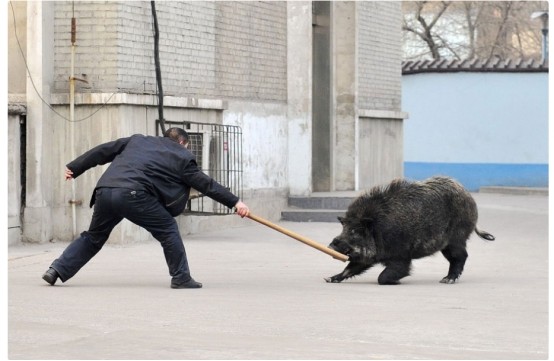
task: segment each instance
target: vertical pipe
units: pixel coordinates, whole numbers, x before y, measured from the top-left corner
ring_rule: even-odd
[[[70,91],[69,104],[70,108],[69,112],[70,124],[70,139],[71,155],[71,159],[75,159],[75,140],[74,119],[75,87],[74,67],[75,49],[76,27],[76,19],[72,16],[71,25],[71,53],[70,76],[69,82],[70,86]],[[76,220],[76,189],[75,180],[73,179],[71,180],[72,190],[72,198],[71,202],[72,212],[72,227],[73,237],[75,237],[77,233]]]

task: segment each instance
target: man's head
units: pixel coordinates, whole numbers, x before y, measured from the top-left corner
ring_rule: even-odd
[[[180,144],[186,147],[188,143],[188,138],[189,140],[188,134],[184,129],[175,127],[174,127],[167,129],[165,133],[164,132],[164,137],[167,137]]]

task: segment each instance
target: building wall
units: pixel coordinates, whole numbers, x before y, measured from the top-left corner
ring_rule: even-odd
[[[422,179],[435,174],[445,174],[457,178],[469,189],[475,191],[484,186],[537,186],[544,187],[548,185],[548,73],[477,73],[462,72],[458,73],[428,73],[403,76],[403,106],[411,115],[405,126],[405,173],[408,178]]]
[[[401,26],[402,22],[401,3],[396,1],[361,1],[356,3],[358,7],[358,67],[359,71],[358,76],[359,108],[397,111],[401,111],[401,67],[402,49],[401,45],[402,39]]]
[[[212,97],[278,101],[286,101],[286,2],[164,1],[156,3],[159,32],[160,59],[164,94],[177,96]],[[145,1],[63,2],[56,2],[55,23],[56,36],[55,47],[56,64],[54,89],[58,92],[67,92],[71,49],[70,20],[74,13],[77,23],[75,74],[88,80],[89,84],[78,83],[80,91],[101,92],[126,91],[134,93],[156,93],[155,67],[153,58],[154,44],[152,15],[150,2]]]
[[[53,188],[57,177],[62,171],[57,168],[55,152],[57,147],[64,146],[59,140],[54,130],[56,123],[60,121],[50,110],[50,99],[53,81],[53,72],[55,60],[52,52],[55,36],[53,21],[55,9],[55,2],[28,1],[27,6],[27,38],[22,46],[26,47],[26,67],[29,73],[25,74],[26,86],[25,100],[26,110],[26,169],[21,171],[25,173],[25,206],[22,219],[22,240],[46,241],[52,239],[52,225],[56,219],[52,217],[52,205],[57,201],[54,197]]]
[[[25,109],[22,105],[18,107],[12,107],[18,109],[10,109],[8,116],[7,123],[8,144],[7,145],[10,150],[10,155],[8,158],[8,167],[7,172],[8,190],[7,196],[8,204],[7,211],[8,219],[7,223],[8,229],[8,245],[19,244],[21,237],[21,220],[20,215],[22,204],[21,194],[22,190],[21,183],[21,124],[24,124],[24,115]]]
[[[224,118],[224,124],[241,126],[243,134],[243,182],[246,189],[286,189],[288,185],[287,180],[287,153],[288,145],[286,141],[287,135],[287,108],[285,104],[277,103],[259,103],[230,101],[228,107],[223,114]]]
[[[8,29],[13,30],[8,32],[8,52],[7,56],[8,64],[8,90],[9,94],[24,94],[26,89],[25,63],[21,61],[22,55],[26,55],[27,21],[26,2],[13,1],[5,5],[7,8]]]
[[[287,87],[286,79],[287,61],[287,3],[282,1],[254,2],[215,1],[217,12],[215,31],[216,39],[216,58],[217,95],[222,97],[285,102]]]
[[[389,182],[393,179],[403,176],[403,120],[408,116],[401,109],[401,26],[402,20],[400,8],[401,2],[364,1],[356,3],[358,7],[357,28],[357,87],[358,103],[356,129],[356,189],[366,189]]]
[[[22,60],[22,55],[26,57],[27,21],[27,2],[14,1],[4,5],[7,9],[7,27],[13,31],[8,31],[8,52],[7,56],[8,64],[8,77],[7,81],[8,99],[8,111],[6,123],[8,157],[7,158],[7,217],[7,223],[8,245],[15,245],[21,243],[21,227],[22,187],[21,180],[22,162],[25,156],[21,154],[21,147],[22,137],[21,130],[25,123],[26,105],[26,71],[25,64]]]
[[[335,191],[356,190],[356,169],[359,159],[356,153],[357,131],[357,114],[359,101],[357,91],[357,79],[359,72],[357,58],[356,59],[358,41],[357,36],[357,24],[355,20],[359,9],[356,2],[346,1],[331,2],[331,49],[332,54],[331,69],[332,77],[331,86],[332,102],[331,111],[332,115],[331,124],[331,146],[330,157],[332,166],[330,171],[331,177],[329,190]],[[315,167],[320,165],[314,162]]]
[[[313,191],[312,179],[312,172],[313,168],[312,159],[312,118],[313,110],[312,103],[313,99],[312,88],[313,83],[312,54],[312,46],[305,46],[313,43],[312,6],[311,1],[287,1],[287,58],[295,61],[287,61],[287,119],[288,125],[286,142],[288,146],[286,155],[287,159],[287,167],[288,187],[290,195],[308,195]]]
[[[241,126],[243,134],[243,199],[259,215],[278,220],[290,194],[309,194],[312,189],[312,34],[312,1],[156,2],[160,32],[160,55],[164,94],[164,115],[167,120],[205,122]],[[16,14],[16,23],[27,21],[26,38],[20,39],[28,57],[29,75],[20,70],[16,77],[26,85],[24,90],[10,89],[10,100],[16,92],[23,91],[27,110],[26,189],[27,201],[22,220],[22,240],[27,242],[68,241],[74,236],[70,200],[77,200],[76,218],[77,234],[88,226],[92,212],[88,205],[91,191],[106,166],[96,167],[75,180],[76,194],[72,195],[71,183],[63,180],[65,163],[95,145],[135,133],[156,134],[157,103],[153,51],[153,36],[150,2],[112,1],[47,2],[33,1],[14,8],[25,11],[24,15]],[[365,23],[378,20],[381,16],[399,20],[398,3],[379,2],[375,4],[336,2],[335,13],[334,26],[338,25],[335,41],[348,36],[352,41],[333,44],[331,51],[344,51],[351,69],[342,66],[339,57],[332,58],[340,72],[334,73],[332,106],[340,104],[334,126],[337,131],[348,125],[346,137],[338,137],[333,160],[339,164],[342,158],[348,167],[343,189],[355,189],[358,175],[376,171],[387,177],[394,175],[387,170],[366,167],[367,161],[389,153],[385,150],[378,150],[373,142],[359,143],[392,132],[397,140],[402,128],[398,121],[392,128],[381,122],[402,119],[396,100],[377,99],[387,82],[370,72],[381,72],[378,67],[364,68],[364,79],[361,83],[359,64],[364,64],[365,57],[379,58],[378,53],[400,45],[400,40],[379,28],[399,29],[399,23],[382,22],[363,36],[358,33],[359,18]],[[177,220],[183,234],[221,227],[244,225],[245,221],[235,216],[214,217],[180,216]],[[77,19],[75,58],[75,75],[86,82],[77,81],[74,123],[69,120],[70,35],[72,15]],[[125,220],[116,229],[109,241],[115,243],[132,243],[152,239],[148,233]],[[22,61],[12,40],[9,45],[10,63]],[[358,57],[358,39],[364,39],[365,55]],[[371,42],[369,38],[388,34],[385,42]],[[387,71],[394,85],[401,74]],[[359,149],[371,151],[371,158],[360,157]],[[15,179],[10,185],[10,192],[16,192],[19,185]],[[386,68],[395,61],[386,54]],[[397,162],[396,156],[387,157],[385,162]],[[18,137],[12,125],[9,136]],[[341,96],[339,89],[346,89],[348,96]],[[358,84],[363,84],[364,92],[359,92]],[[378,120],[373,127],[367,120]],[[361,113],[359,99],[364,99]],[[378,130],[367,138],[373,128]],[[10,199],[13,209],[18,205]],[[9,157],[18,155],[12,150]]]
[[[87,227],[92,213],[88,203],[93,186],[106,166],[96,167],[77,179],[75,197],[71,193],[70,182],[63,182],[63,164],[97,144],[135,133],[156,134],[157,98],[141,93],[155,93],[151,8],[149,2],[69,2],[31,3],[18,9],[18,23],[32,15],[29,26],[37,40],[22,39],[24,50],[32,49],[28,61],[32,77],[43,97],[47,97],[55,110],[48,109],[35,92],[28,93],[26,99],[30,104],[28,157],[30,161],[26,170],[29,199],[22,221],[22,240],[30,242],[44,242],[52,239],[69,240],[73,237],[70,200],[77,200],[76,217],[77,233]],[[165,98],[164,117],[169,120],[219,123],[242,126],[244,139],[243,198],[260,215],[276,220],[286,203],[287,156],[287,150],[286,61],[287,21],[286,4],[279,2],[157,2],[157,9],[160,28],[160,55]],[[77,82],[74,123],[69,120],[68,103],[71,46],[70,33],[72,15],[77,19],[75,58],[75,75],[88,82]],[[226,224],[233,226],[245,221],[230,217],[178,217],[184,234]],[[113,232],[109,242],[131,243],[149,239],[149,234],[125,220]],[[18,55],[12,43],[9,54]],[[17,190],[19,185],[14,179],[12,190]],[[20,217],[13,211],[12,223]],[[18,208],[16,202],[11,202],[13,209]],[[65,222],[52,222],[63,218]]]
[[[374,186],[381,185],[388,183],[392,180],[403,176],[403,130],[405,114],[391,114],[386,117],[379,116],[379,114],[369,114],[369,116],[360,116],[358,129],[360,161],[358,178],[359,180],[358,189],[362,190],[369,189]]]

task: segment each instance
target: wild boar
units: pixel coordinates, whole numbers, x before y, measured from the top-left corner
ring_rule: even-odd
[[[333,240],[328,247],[349,256],[349,264],[341,273],[325,279],[328,282],[337,283],[362,273],[379,262],[386,267],[378,277],[378,283],[382,285],[394,285],[410,274],[412,260],[428,256],[440,251],[450,263],[448,274],[439,282],[450,284],[456,283],[462,273],[467,258],[466,243],[472,232],[489,241],[493,241],[495,237],[486,232],[479,231],[476,227],[478,215],[476,204],[470,193],[459,183],[449,177],[433,177],[423,181],[410,182],[402,179],[398,179],[383,187],[375,187],[351,202],[344,218],[338,217],[343,227],[342,233]]]

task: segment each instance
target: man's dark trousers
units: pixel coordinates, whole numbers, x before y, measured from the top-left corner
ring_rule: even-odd
[[[114,227],[124,218],[146,229],[161,243],[169,270],[170,274],[176,282],[186,282],[191,278],[184,246],[175,220],[153,195],[141,190],[133,190],[125,188],[99,188],[95,191],[96,200],[89,230],[84,232],[67,247],[59,258],[54,261],[51,265],[58,273],[63,283],[72,277],[94,256],[98,253],[105,243]]]

